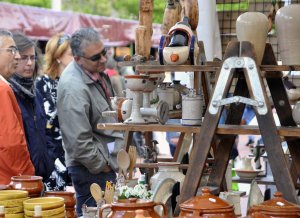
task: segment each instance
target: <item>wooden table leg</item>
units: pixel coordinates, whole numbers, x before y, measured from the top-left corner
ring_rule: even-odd
[[[186,134],[182,132],[179,137],[178,142],[176,146],[176,147],[173,158],[173,162],[177,162],[178,160],[179,152],[181,151],[182,145],[185,135]]]
[[[125,131],[124,135],[125,149],[128,153],[129,147],[132,143],[133,135],[133,131]]]

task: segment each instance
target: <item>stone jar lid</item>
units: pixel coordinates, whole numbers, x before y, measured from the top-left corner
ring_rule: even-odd
[[[223,211],[221,210],[228,211],[232,211],[234,210],[233,205],[232,205],[218,197],[211,194],[208,188],[203,188],[202,191],[202,195],[198,196],[196,196],[180,204],[181,211],[182,210],[187,210],[191,211],[192,210],[201,211],[202,214],[206,212],[216,211],[218,213]]]
[[[289,202],[282,197],[282,193],[280,192],[275,192],[274,196],[275,197],[258,205],[255,205],[249,209],[248,213],[251,217],[251,215],[259,213],[269,215],[279,215],[284,216],[291,215],[300,216],[300,206],[297,205]]]

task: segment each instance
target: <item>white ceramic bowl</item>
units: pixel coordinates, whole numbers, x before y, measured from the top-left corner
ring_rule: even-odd
[[[235,169],[235,171],[238,177],[240,177],[242,179],[251,179],[251,180],[255,178],[258,174],[258,173],[262,171],[263,170],[249,170],[239,169]]]

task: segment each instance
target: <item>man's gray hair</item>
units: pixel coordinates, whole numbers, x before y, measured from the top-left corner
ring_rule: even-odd
[[[0,29],[0,46],[2,46],[2,42],[3,43],[1,38],[4,37],[9,37],[13,38],[13,34],[9,31],[5,29]]]
[[[83,49],[92,43],[98,42],[101,41],[100,36],[100,34],[92,28],[81,28],[72,34],[71,40],[71,44],[70,44],[72,51],[73,56],[83,56],[85,55],[83,51]]]

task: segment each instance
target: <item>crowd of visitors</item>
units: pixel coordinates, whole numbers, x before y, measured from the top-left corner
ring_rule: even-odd
[[[115,182],[117,168],[116,157],[118,152],[123,144],[123,132],[117,131],[97,130],[97,123],[116,122],[113,117],[103,117],[101,112],[111,110],[110,98],[116,94],[108,76],[117,76],[116,72],[113,72],[113,65],[108,69],[106,69],[107,56],[105,47],[98,32],[91,28],[82,28],[75,32],[72,36],[62,33],[54,35],[47,43],[44,55],[42,59],[37,43],[21,33],[12,33],[4,29],[0,29],[0,141],[0,184],[9,184],[12,176],[21,175],[35,175],[43,177],[45,190],[66,190],[66,186],[70,184],[75,188],[77,202],[76,211],[78,216],[82,216],[81,205],[96,206],[96,202],[91,197],[89,186],[93,183],[98,183],[104,191],[107,180]]]

